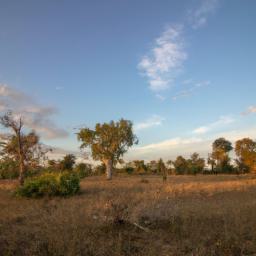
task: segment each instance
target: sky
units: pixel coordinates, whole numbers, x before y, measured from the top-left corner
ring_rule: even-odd
[[[75,134],[81,126],[93,128],[97,122],[107,122],[123,118],[131,120],[134,125],[134,131],[139,139],[139,144],[131,149],[126,155],[126,159],[140,159],[149,160],[158,158],[171,159],[180,154],[187,156],[196,151],[206,156],[214,139],[224,137],[232,141],[245,137],[256,139],[256,9],[256,1],[244,0],[107,0],[49,0],[39,1],[29,0],[17,1],[0,0],[0,110],[3,114],[8,109],[12,109],[15,113],[23,116],[27,129],[36,129],[45,144],[72,152],[80,150]]]

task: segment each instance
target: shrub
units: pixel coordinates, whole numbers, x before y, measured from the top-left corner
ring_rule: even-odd
[[[0,179],[16,179],[19,175],[19,168],[17,162],[9,158],[4,158],[0,160]]]
[[[24,186],[17,188],[17,195],[28,197],[32,197],[53,196],[64,196],[73,195],[78,192],[80,188],[79,184],[80,182],[78,175],[74,173],[70,172],[59,173],[61,174],[51,173],[46,173],[39,176],[25,180]]]
[[[92,169],[90,164],[83,163],[79,163],[75,168],[75,171],[78,175],[80,179],[87,177],[91,175],[92,175]]]
[[[79,190],[80,188],[80,184],[79,186],[80,181],[79,177],[76,173],[68,172],[64,172],[66,173],[62,173],[59,178],[59,191],[60,195],[66,196],[68,195],[72,195],[76,194]]]

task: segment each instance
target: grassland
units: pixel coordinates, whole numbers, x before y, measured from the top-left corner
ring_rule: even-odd
[[[171,176],[164,185],[160,177],[136,176],[116,177],[111,181],[106,181],[104,177],[92,177],[81,181],[81,194],[68,198],[56,198],[32,199],[16,198],[12,192],[16,182],[1,181],[0,186],[0,255],[96,255],[208,255],[256,255],[256,177],[247,175],[207,175],[199,176]]]

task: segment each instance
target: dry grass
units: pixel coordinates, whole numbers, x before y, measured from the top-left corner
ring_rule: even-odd
[[[216,176],[170,176],[167,182],[163,185],[161,177],[148,177],[141,179],[141,177],[116,177],[111,181],[107,181],[102,177],[93,177],[82,181],[81,194],[70,198],[36,199],[26,199],[16,198],[11,194],[15,184],[8,182],[0,182],[0,255],[121,255],[237,255],[256,255],[256,179],[252,176],[231,176],[220,175]]]

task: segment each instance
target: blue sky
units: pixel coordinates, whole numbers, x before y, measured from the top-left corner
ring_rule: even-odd
[[[256,35],[255,31],[256,19],[256,2],[247,0],[203,0],[181,1],[152,0],[64,1],[51,0],[37,1],[30,0],[16,1],[0,0],[0,112],[10,108],[25,115],[27,127],[38,129],[44,143],[69,150],[77,150],[79,145],[74,134],[74,128],[84,125],[92,127],[98,122],[117,120],[122,117],[133,121],[136,133],[141,143],[129,152],[127,157],[149,159],[161,157],[170,158],[182,153],[188,155],[196,151],[206,154],[213,139],[221,135],[233,141],[241,137],[256,137],[256,69]]]

